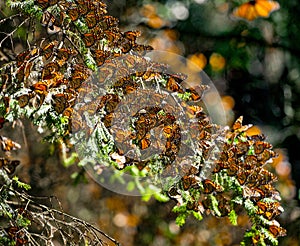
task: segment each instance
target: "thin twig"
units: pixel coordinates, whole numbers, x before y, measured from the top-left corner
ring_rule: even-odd
[[[5,36],[0,42],[0,46],[1,48],[2,44],[7,38],[12,36],[18,29],[19,28],[23,25],[29,20],[31,19],[29,17],[27,18],[19,24],[17,28],[16,28],[11,32],[8,34],[4,32],[0,32],[1,33],[6,34],[6,38]]]

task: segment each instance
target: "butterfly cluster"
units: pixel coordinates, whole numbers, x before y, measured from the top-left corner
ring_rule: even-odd
[[[78,132],[84,128],[85,137],[92,134],[96,126],[89,124],[88,118],[97,115],[113,136],[115,131],[110,130],[113,120],[125,118],[124,114],[119,116],[114,110],[127,95],[140,94],[139,89],[147,87],[152,91],[149,96],[144,97],[146,103],[154,99],[158,100],[156,106],[140,108],[131,116],[133,120],[131,134],[125,133],[129,129],[119,129],[115,139],[117,143],[123,141],[123,147],[115,148],[107,154],[126,156],[123,166],[136,164],[140,168],[146,166],[146,162],[142,160],[138,161],[133,157],[129,158],[126,148],[137,146],[141,150],[147,152],[154,148],[156,152],[161,153],[159,158],[164,160],[167,167],[180,155],[180,151],[194,155],[194,147],[205,156],[209,155],[210,144],[203,143],[210,139],[212,127],[205,116],[202,108],[191,103],[200,101],[202,94],[206,87],[200,84],[197,88],[185,88],[180,85],[186,78],[184,74],[169,73],[166,65],[149,61],[141,56],[146,52],[152,50],[151,46],[140,45],[135,42],[140,35],[139,31],[120,32],[118,25],[118,20],[111,16],[107,15],[106,5],[100,1],[45,1],[39,0],[34,2],[42,9],[41,25],[45,27],[48,37],[36,43],[29,49],[17,55],[13,65],[2,71],[2,81],[1,88],[4,93],[12,94],[21,109],[33,108],[35,112],[44,107],[52,117],[64,117],[68,119],[65,134]],[[183,113],[188,112],[186,117],[190,118],[190,123],[184,127],[194,129],[193,135],[183,143],[178,123],[175,118],[174,113],[179,110],[170,103],[168,110],[157,106],[165,101],[166,96],[176,93],[185,97],[180,103],[176,102]],[[85,60],[87,54],[94,61],[98,69],[93,75]],[[152,140],[150,132],[157,128],[161,131],[156,138]],[[196,142],[191,149],[188,143],[194,138],[199,140],[200,147]],[[7,115],[11,111],[9,99],[5,102]],[[88,103],[81,103],[88,94]],[[107,92],[103,94],[99,93],[104,87]],[[161,141],[160,137],[165,138],[165,142]],[[14,74],[8,71],[15,70]]]
[[[107,14],[106,5],[98,0],[35,0],[42,17],[40,22],[47,34],[47,38],[37,41],[28,49],[16,56],[15,61],[3,67],[1,71],[1,107],[0,128],[5,124],[7,114],[11,117],[16,108],[38,123],[44,120],[53,132],[59,133],[59,124],[64,124],[62,133],[64,137],[72,134],[76,140],[81,138],[86,139],[96,136],[96,141],[90,141],[82,148],[86,156],[93,157],[92,149],[100,159],[98,163],[113,163],[117,169],[124,169],[129,166],[135,166],[140,170],[154,171],[153,166],[160,162],[159,174],[164,181],[171,177],[172,181],[165,191],[180,206],[199,215],[210,213],[216,216],[229,216],[237,204],[248,205],[249,215],[256,217],[255,226],[258,230],[266,227],[265,234],[252,234],[251,239],[253,244],[257,244],[266,238],[271,240],[286,234],[275,219],[282,211],[279,201],[279,194],[272,185],[277,178],[264,168],[276,155],[271,146],[262,135],[248,136],[246,132],[249,126],[243,126],[241,117],[236,122],[231,131],[212,124],[201,103],[201,98],[207,86],[201,85],[190,89],[184,86],[185,75],[168,71],[167,65],[151,61],[141,55],[153,49],[149,46],[137,44],[136,40],[140,35],[139,31],[120,32],[118,25],[118,20]],[[1,158],[0,166],[11,174],[19,162]],[[6,138],[1,138],[2,149],[8,151],[19,146]],[[262,1],[250,1],[254,7]],[[91,71],[97,66],[97,72]]]
[[[273,183],[277,181],[277,177],[266,169],[265,166],[277,155],[272,149],[272,145],[265,141],[265,135],[256,135],[248,136],[246,130],[251,126],[247,125],[242,126],[242,117],[240,117],[233,126],[233,130],[227,136],[227,143],[225,144],[219,160],[216,164],[216,166],[213,172],[218,173],[222,172],[230,177],[234,177],[238,184],[242,189],[242,195],[244,200],[250,200],[256,209],[256,214],[261,216],[265,219],[256,224],[257,228],[267,226],[268,228],[266,235],[260,234],[260,240],[257,239],[258,235],[253,236],[252,239],[253,243],[256,244],[266,237],[268,237],[268,232],[275,238],[286,235],[286,230],[281,227],[275,218],[283,212],[283,208],[281,207],[279,202],[280,198],[279,192],[274,188]]]
[[[212,171],[214,174],[213,178],[204,180],[199,177],[199,171],[196,167],[191,165],[187,168],[179,186],[172,188],[169,192],[169,196],[177,201],[178,205],[183,206],[188,210],[200,213],[212,213],[217,216],[228,216],[234,207],[237,196],[240,199],[238,204],[246,203],[250,204],[248,214],[255,213],[258,219],[253,221],[256,231],[252,235],[250,239],[251,243],[256,245],[265,240],[273,240],[281,236],[285,236],[286,232],[275,219],[284,211],[280,204],[280,197],[278,191],[274,188],[273,183],[277,180],[276,176],[264,168],[277,154],[272,150],[272,145],[265,141],[264,135],[258,135],[248,136],[246,132],[250,125],[242,125],[242,116],[234,124],[231,131],[227,132],[226,137],[227,141],[223,145],[221,153]],[[229,182],[218,182],[219,174]],[[187,193],[192,199],[184,200],[182,193]],[[232,188],[240,190],[239,194],[232,194]],[[263,235],[261,228],[268,228]],[[196,190],[189,189],[193,188]]]
[[[186,88],[180,84],[187,78],[184,74],[169,73],[166,65],[153,62],[135,54],[127,54],[124,56],[106,60],[103,66],[99,68],[99,75],[93,75],[91,84],[87,84],[79,90],[84,93],[79,95],[76,107],[76,118],[72,119],[73,129],[83,125],[85,129],[90,128],[88,135],[95,129],[95,125],[88,126],[87,122],[93,121],[98,117],[115,141],[115,147],[108,153],[112,160],[119,163],[118,168],[122,169],[127,166],[135,165],[141,170],[155,160],[149,157],[155,153],[165,168],[174,169],[174,161],[183,161],[187,155],[193,157],[196,152],[200,152],[203,144],[203,151],[208,157],[209,143],[206,147],[204,141],[210,141],[210,134],[213,128],[205,114],[202,107],[198,105],[206,86],[200,85],[196,88]],[[188,139],[182,139],[181,134],[182,130],[188,131],[193,127],[194,131]],[[186,119],[185,124],[179,125],[178,121],[183,115]],[[102,88],[107,88],[110,92],[101,94]],[[185,99],[175,98],[179,95],[184,95]],[[198,137],[198,130],[202,131]],[[196,138],[197,142],[191,144]],[[91,119],[87,120],[87,114]]]
[[[135,39],[141,34],[137,31],[121,32],[118,27],[118,23],[117,19],[106,14],[106,5],[100,1],[50,1],[38,0],[34,2],[41,8],[42,17],[40,21],[41,25],[47,30],[48,37],[40,41],[36,41],[29,49],[17,55],[14,64],[5,67],[1,72],[1,91],[11,94],[15,93],[13,98],[18,101],[21,109],[29,105],[38,108],[46,101],[47,103],[52,102],[56,112],[60,115],[66,109],[73,106],[74,99],[78,95],[77,91],[90,74],[91,70],[86,65],[86,58],[84,55],[88,54],[97,66],[102,66],[107,58],[112,57],[119,56],[130,51],[142,52],[153,49],[151,47],[137,44]],[[7,101],[5,105],[9,104]]]

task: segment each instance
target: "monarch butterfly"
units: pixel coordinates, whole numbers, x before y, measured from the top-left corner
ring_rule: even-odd
[[[125,36],[123,37],[129,40],[133,43],[135,43],[137,36],[138,38],[141,34],[139,30],[138,32],[137,30],[135,31],[130,31],[124,32],[123,36]]]
[[[128,53],[131,49],[134,44],[135,44],[136,38],[140,36],[140,32],[138,31],[128,31],[123,34],[122,49],[121,48],[122,53]]]
[[[198,120],[198,123],[200,127],[208,127],[213,125],[210,125],[210,120],[207,115],[203,112],[198,112],[198,114],[196,116]]]
[[[28,240],[25,234],[21,229],[20,227],[16,226],[12,226],[10,227],[5,229],[10,237],[10,238],[15,239],[13,240],[17,243],[14,245],[24,245],[28,243]],[[24,216],[23,214],[22,216]]]
[[[131,69],[136,70],[134,69],[136,64],[139,62],[135,56],[131,55],[126,55],[125,60],[124,58],[123,64],[129,69]]]
[[[137,75],[135,76],[141,77],[146,81],[150,81],[156,78],[157,78],[157,77],[159,74],[155,72],[151,71],[142,71],[134,73]]]
[[[20,66],[16,72],[16,77],[19,82],[23,82],[24,81],[25,73],[25,68],[26,64],[22,64],[21,67]]]
[[[261,196],[261,198],[270,197],[274,198],[276,200],[280,200],[279,196],[279,192],[270,184],[265,184],[267,185],[261,185],[258,187],[253,188],[253,190],[254,190],[260,194]]]
[[[198,140],[209,140],[211,138],[211,134],[207,131],[203,129],[202,129],[198,135]]]
[[[72,89],[79,89],[84,81],[85,79],[80,75],[74,75],[74,77],[73,75],[69,81],[69,83]]]
[[[57,50],[57,55],[56,53],[57,58],[62,59],[60,60],[67,61],[71,56],[75,56],[77,53],[77,51],[73,49],[70,49],[62,48]]]
[[[146,70],[147,70],[149,64],[148,63],[145,58],[139,56],[131,55],[126,55],[125,63],[126,63],[128,67],[132,69],[132,73],[139,77],[144,75]]]
[[[190,93],[190,99],[194,101],[197,101],[201,99],[202,95],[202,94],[197,93],[200,91],[202,92],[202,88],[199,86],[195,87],[200,89],[198,90],[197,90],[194,88],[188,88],[187,87],[186,92]]]
[[[190,187],[194,187],[198,185],[198,181],[197,179],[198,177],[193,175],[189,176],[187,175],[182,177],[182,182],[183,188],[184,190],[188,190]]]
[[[115,32],[116,31],[104,31],[102,35],[101,33],[101,37],[105,37],[107,40],[108,41],[111,43],[118,43],[118,41],[121,37],[121,35],[120,34]]]
[[[149,71],[154,71],[158,74],[164,73],[168,73],[168,71],[169,65],[160,63],[156,63],[152,62],[148,64],[147,69]],[[134,48],[133,49],[134,51]]]
[[[115,73],[116,68],[115,68],[108,63],[107,64],[107,59],[105,62],[105,66],[101,67],[100,66],[98,78],[99,83],[103,83],[103,82],[108,80],[112,78]]]
[[[253,126],[249,124],[250,125],[242,125],[243,118],[241,115],[234,123],[232,127],[233,130],[239,132],[243,132],[247,130],[251,127]]]
[[[268,149],[265,149],[260,155],[259,153],[258,160],[261,162],[265,162],[272,158],[276,157],[277,155],[278,154],[273,151]]]
[[[132,42],[129,40],[124,39],[122,43],[122,47],[121,50],[123,54],[125,54],[129,52],[132,48]]]
[[[117,26],[118,24],[119,19],[118,21],[118,19],[112,16],[103,16],[100,23],[99,24],[104,30],[107,29],[109,29]]]
[[[212,206],[212,202],[210,196],[205,197],[202,201],[203,208],[204,208],[209,211],[210,211],[210,210]]]
[[[133,84],[130,81],[130,77],[129,79],[125,79],[130,73],[130,72],[126,66],[124,66],[118,62],[116,62],[115,65],[116,72],[115,70],[115,75],[114,77],[119,80],[118,81],[114,86],[124,87],[126,83],[129,84]]]
[[[251,140],[258,141],[264,141],[266,138],[266,136],[262,134],[258,135],[253,135],[249,137]]]
[[[89,12],[88,12],[85,17],[85,21],[88,27],[88,28],[92,29],[93,28],[97,25],[97,23],[99,20],[99,18],[96,12],[94,10]]]
[[[5,113],[8,113],[9,112],[10,104],[9,106],[10,98],[11,97],[5,96],[4,96],[1,101],[3,101],[5,109]]]
[[[171,136],[173,130],[171,125],[167,125],[163,127],[163,131],[167,138]]]
[[[85,4],[85,3],[90,1],[91,0],[85,1],[87,0],[75,0],[75,2],[79,5]]]
[[[33,63],[31,62],[27,62],[27,63],[23,65],[25,65],[24,72],[24,77],[27,78],[28,78],[31,72],[32,66],[33,68]]]
[[[30,87],[33,91],[34,90],[35,93],[40,94],[44,94],[48,91],[48,87],[46,83],[42,82],[38,82],[34,84]]]
[[[85,79],[87,79],[90,74],[89,70],[84,66],[80,64],[75,64],[72,68],[72,76],[78,76],[76,75],[83,77]]]
[[[197,175],[199,172],[199,168],[193,164],[188,162],[182,161],[184,162],[180,163],[180,173],[184,175]]]
[[[1,147],[3,151],[9,151],[19,149],[21,148],[21,145],[15,142],[8,138],[1,136],[0,137]]]
[[[138,87],[138,85],[136,84],[132,85],[126,85],[125,90],[123,93],[125,94],[123,95],[129,94],[135,92]]]
[[[269,149],[273,147],[272,146],[270,143],[261,141],[256,142],[254,144],[254,148],[255,154],[261,154],[265,149]]]
[[[129,140],[130,139],[131,131],[129,130],[124,130],[119,128],[115,128],[114,131],[114,135],[116,142],[120,143],[124,143],[124,142]]]
[[[195,115],[197,118],[197,115],[201,113],[203,110],[204,109],[200,106],[196,105],[188,105],[186,108],[187,112],[192,115]]]
[[[43,9],[47,8],[49,5],[49,1],[47,0],[35,0],[36,3]]]
[[[27,105],[28,105],[29,101],[31,97],[30,94],[24,94],[20,96],[19,96],[16,98],[20,107],[23,108]]]
[[[141,130],[141,129],[145,129],[145,131],[147,131],[156,126],[157,124],[157,117],[156,119],[155,115],[152,115],[147,112],[147,113],[138,114],[137,117],[138,118],[135,124],[136,129]],[[166,125],[166,129],[163,129],[167,131],[168,131]],[[171,130],[170,128],[170,134],[171,132],[172,128]]]
[[[215,191],[217,192],[221,192],[223,191],[223,187],[215,183],[212,180],[206,179],[202,181],[203,189],[203,193],[205,194],[209,194]]]
[[[105,127],[109,128],[111,127],[114,114],[112,113],[108,113],[110,114],[105,115],[102,120],[103,124],[104,122]]]
[[[56,77],[56,72],[58,72],[60,68],[59,64],[56,62],[51,62],[47,64],[46,64],[43,69],[42,72],[42,80],[47,80],[52,79]]]
[[[249,149],[250,145],[248,141],[244,142],[238,142],[238,144],[236,146],[236,154],[238,154],[238,155],[247,153],[248,149]]]
[[[71,8],[67,10],[67,14],[73,22],[77,20],[80,16],[80,14],[78,8],[74,7],[76,8]]]
[[[20,53],[16,56],[17,67],[19,67],[26,61],[31,57],[29,55],[30,51],[28,50],[25,51]]]
[[[244,168],[248,169],[249,170],[256,166],[259,166],[259,164],[256,156],[254,155],[248,155],[245,157],[244,164]]]
[[[245,19],[251,21],[257,18],[262,17],[266,18],[274,11],[279,9],[280,7],[279,3],[275,1],[267,0],[252,0],[246,3],[245,3],[234,9],[233,14],[233,16]]]
[[[58,41],[56,40],[54,41],[53,41],[48,44],[44,47],[42,49],[42,53],[46,60],[48,60],[53,54],[54,46],[55,48],[58,44]]]
[[[72,117],[73,109],[74,108],[69,107],[67,108],[63,111],[63,116],[68,117],[66,118],[71,118]]]
[[[224,169],[230,168],[229,167],[228,163],[220,161],[217,161],[214,168],[212,172],[215,173],[217,173]]]
[[[230,176],[235,176],[239,169],[239,167],[237,165],[233,164],[228,166],[230,167],[227,169],[227,175]]]
[[[56,94],[52,96],[53,100],[54,104],[53,102],[54,110],[59,114],[60,114],[67,108],[68,104],[67,98],[68,99],[66,95],[61,93],[62,94]]]
[[[151,143],[150,139],[146,138],[144,138],[140,140],[139,145],[140,149],[143,150],[149,147]]]
[[[75,65],[74,64],[73,69],[71,76],[71,80],[70,78],[69,82],[72,89],[79,89],[84,81],[88,78],[89,74],[88,70],[82,66],[80,65]]]
[[[180,84],[181,83],[189,77],[185,74],[181,73],[176,73],[169,75],[172,76],[176,81],[176,82]]]
[[[107,57],[108,58],[110,56],[110,52],[108,51],[99,50],[95,50],[93,53],[95,61],[96,61],[97,66],[99,66],[103,65]]]
[[[35,0],[35,3],[36,1],[38,5],[43,9],[44,9],[50,6],[57,4],[59,0]]]
[[[72,110],[72,116],[70,122],[69,120],[70,124],[70,125],[72,129],[72,130],[74,133],[79,131],[79,130],[83,128],[84,124],[83,120],[81,116],[78,112],[74,110],[73,112]]]
[[[162,108],[158,106],[153,106],[149,107],[146,107],[146,108],[148,112],[152,117],[157,116],[155,115],[162,116],[166,114],[164,114],[164,110],[162,110]],[[157,93],[153,94],[156,96]],[[160,95],[159,93],[158,95]]]
[[[259,174],[259,178],[257,180],[259,183],[263,185],[277,181],[277,177],[272,173],[264,169],[262,169]]]
[[[89,10],[90,7],[88,2],[84,1],[82,2],[84,3],[80,3],[77,8],[81,15],[86,15]]]
[[[283,228],[279,226],[275,225],[270,225],[269,228],[269,230],[275,238],[282,236],[285,236],[286,234],[286,230]]]
[[[45,11],[42,16],[41,21],[42,26],[44,26],[53,25],[56,21],[56,20],[55,16],[48,11]]]
[[[181,198],[180,197],[180,195],[181,193],[179,189],[174,187],[173,188],[172,186],[168,192],[168,196],[173,199]]]
[[[177,83],[176,79],[172,76],[168,78],[166,85],[166,89],[172,91],[172,92],[176,92],[183,93],[183,91],[179,84]]]
[[[148,52],[153,50],[153,47],[149,45],[139,45],[137,44],[133,46],[132,49],[132,50],[141,55],[145,55]]]
[[[257,203],[258,209],[256,213],[260,215],[262,215],[267,218],[267,219],[271,221],[272,220],[281,213],[283,212],[283,208],[281,207],[279,202],[275,202],[269,203],[261,201],[258,201]]]
[[[218,194],[216,198],[217,198],[218,202],[218,209],[220,213],[221,218],[223,216],[227,216],[231,210],[230,207],[230,203],[227,197],[224,196],[220,194]]]
[[[244,185],[246,181],[248,178],[248,176],[253,172],[249,170],[247,170],[242,172],[241,172],[237,174],[237,181],[238,181],[240,185]]]
[[[90,47],[94,45],[97,39],[97,36],[92,33],[86,33],[82,35],[82,39],[83,41],[86,46],[86,47]]]

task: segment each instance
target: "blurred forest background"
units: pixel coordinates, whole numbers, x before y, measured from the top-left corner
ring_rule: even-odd
[[[247,21],[232,16],[232,10],[246,1],[220,0],[191,0],[177,1],[173,0],[163,1],[141,0],[134,1],[116,0],[107,2],[109,13],[119,19],[122,30],[141,30],[142,34],[138,42],[151,45],[157,50],[162,50],[178,54],[197,64],[199,71],[203,70],[211,79],[218,90],[227,116],[227,124],[231,125],[238,116],[243,115],[245,124],[253,124],[252,131],[264,133],[280,155],[272,164],[272,170],[279,178],[276,187],[282,194],[282,205],[286,211],[279,218],[280,224],[288,230],[288,236],[279,239],[279,245],[300,245],[300,213],[298,193],[300,186],[300,158],[299,154],[300,142],[300,45],[300,6],[296,0],[280,1],[280,9],[272,13],[269,18],[258,18],[252,21]],[[24,121],[24,129],[19,132],[15,131],[11,137],[23,146],[22,153],[19,153],[23,160],[17,171],[18,176],[32,186],[31,194],[42,196],[53,195],[57,197],[65,211],[88,221],[94,224],[124,245],[154,245],[239,245],[244,232],[248,226],[247,217],[241,214],[238,218],[238,226],[234,227],[225,219],[218,219],[208,215],[200,222],[190,218],[181,229],[175,223],[176,214],[170,212],[175,202],[163,203],[152,200],[145,202],[139,197],[130,197],[114,193],[101,187],[87,175],[75,186],[74,173],[83,171],[74,166],[66,168],[59,164],[59,151],[49,144],[40,144],[43,136],[37,135],[35,127]],[[1,6],[3,10],[0,16],[7,16],[8,10]],[[1,46],[1,52],[5,51],[5,46]],[[4,31],[5,26],[0,26],[0,30]],[[3,128],[4,132],[10,130]]]

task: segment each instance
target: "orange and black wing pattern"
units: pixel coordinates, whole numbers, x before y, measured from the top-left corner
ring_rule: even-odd
[[[280,7],[279,3],[275,1],[267,0],[251,0],[241,5],[234,9],[233,14],[234,17],[245,19],[249,21],[252,21],[256,19],[261,17],[266,18],[274,11],[278,10]]]

